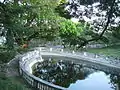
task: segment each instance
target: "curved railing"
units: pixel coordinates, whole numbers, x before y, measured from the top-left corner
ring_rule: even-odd
[[[110,57],[106,57],[102,55],[99,55],[86,52],[78,52],[65,50],[65,52],[63,49],[55,48],[36,48],[39,49],[41,51],[41,55],[44,56],[54,56],[52,57],[58,56],[56,57],[60,56],[60,58],[65,57],[69,58],[71,61],[76,61],[78,63],[82,63],[88,67],[101,70],[112,74],[118,74],[116,75],[120,74],[120,60]]]
[[[32,76],[32,70],[31,68],[33,64],[37,62],[41,62],[42,60],[41,55],[44,56],[57,57],[61,57],[59,58],[66,57],[70,59],[68,60],[76,61],[78,63],[83,63],[85,66],[101,70],[105,70],[103,71],[112,73],[113,70],[113,74],[120,74],[120,61],[118,60],[112,59],[108,57],[103,56],[89,53],[85,52],[81,52],[67,51],[62,50],[64,49],[57,48],[53,48],[37,47],[39,48],[35,48],[34,51],[29,52],[21,56],[19,61],[19,65],[20,75],[23,76],[24,79],[32,86],[40,90],[65,90],[68,88],[64,88],[53,84],[43,80],[39,78],[34,76],[33,74]],[[112,63],[115,62],[117,63]]]
[[[32,75],[31,71],[32,69],[30,65],[32,63],[33,64],[37,62],[41,62],[42,60],[40,53],[40,51],[38,50],[36,50],[25,54],[20,57],[19,62],[19,70],[20,74],[29,84],[35,88],[36,88],[40,90],[66,90],[66,88],[58,86],[43,80],[33,75]]]

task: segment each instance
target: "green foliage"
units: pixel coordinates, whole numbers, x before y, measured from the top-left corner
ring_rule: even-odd
[[[12,59],[13,59],[16,54],[17,53],[13,50],[0,50],[0,63],[6,63],[10,61]]]
[[[120,39],[120,26],[113,28],[112,29],[112,34],[115,38]]]
[[[11,80],[8,78],[4,79],[0,78],[0,90],[32,90],[26,87],[24,86],[26,85],[20,85],[22,84],[15,83]]]
[[[54,39],[56,37],[57,37],[58,34],[57,34],[59,30],[58,17],[58,15],[54,12],[55,10],[56,5],[57,7],[57,1],[55,0],[44,0],[42,1],[40,0],[39,5],[42,5],[38,8],[39,10],[38,11],[39,13],[38,17],[39,16],[37,19],[37,26],[39,29],[38,28],[39,33],[39,37],[46,40],[50,41]]]
[[[57,37],[61,37],[64,41],[72,44],[72,43],[76,44],[80,44],[80,43],[93,38],[97,38],[98,36],[98,34],[93,32],[90,28],[90,25],[85,23],[80,23],[76,24],[72,22],[69,20],[61,18],[60,16],[65,17],[70,19],[70,17],[66,11],[64,9],[66,1],[66,0],[29,0],[25,0],[21,1],[21,4],[18,4],[18,2],[11,2],[11,1],[4,3],[0,3],[0,35],[2,31],[2,35],[0,36],[5,36],[7,41],[6,44],[11,48],[13,48],[13,46],[19,45],[19,46],[24,44],[26,43],[28,44],[31,39],[36,38],[42,39],[46,41],[51,41],[55,39]],[[100,39],[105,42],[107,41],[107,38],[104,38],[104,37]]]
[[[45,18],[50,19],[55,17],[55,15],[54,10],[57,5],[57,0],[37,0],[33,1],[35,0],[30,0],[30,4],[35,7],[36,7],[34,11],[35,12],[38,14],[38,18],[36,19],[47,19]]]
[[[71,38],[75,37],[80,36],[81,32],[83,32],[83,27],[79,24],[74,23],[70,20],[68,20],[64,19],[64,20],[60,22],[60,34],[61,38]]]
[[[60,23],[60,36],[62,39],[65,45],[66,44],[67,44],[71,46],[71,45],[75,45],[73,46],[78,45],[84,44],[82,43],[84,42],[88,39],[89,39],[92,32],[91,31],[90,25],[86,23],[74,23],[70,20],[63,19]]]
[[[62,3],[58,5],[55,10],[59,15],[59,16],[63,17],[67,19],[70,19],[71,17],[67,11],[65,9],[64,11],[65,5],[66,4]]]
[[[4,36],[5,36],[7,41],[6,45],[7,44],[10,48],[10,46],[13,47],[15,43],[16,44],[21,45],[25,43],[26,41],[30,41],[33,38],[40,38],[48,40],[52,40],[56,37],[59,30],[58,31],[59,26],[57,22],[58,22],[57,19],[58,16],[57,15],[54,11],[55,7],[58,5],[56,0],[30,0],[28,3],[28,0],[23,0],[25,1],[21,1],[21,4],[15,4],[15,2],[1,3],[0,4],[0,20],[1,20],[0,24],[0,28],[5,28],[0,30],[0,32],[5,33],[1,35]],[[47,22],[49,23],[46,23]]]
[[[59,3],[57,4],[63,4],[67,3],[67,0],[59,0]]]
[[[107,56],[111,56],[120,58],[120,45],[112,45],[114,46],[110,46],[101,48],[89,48],[88,47],[87,52],[93,53],[102,54]]]
[[[102,36],[100,40],[105,43],[108,44],[109,43],[109,39],[107,37],[103,36],[103,38]]]

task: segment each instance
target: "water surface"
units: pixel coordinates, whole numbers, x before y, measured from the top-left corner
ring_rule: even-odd
[[[99,72],[95,72],[91,74],[86,78],[83,80],[78,80],[74,83],[70,84],[69,89],[70,90],[115,90],[112,88],[112,84],[110,82],[110,76],[105,74],[104,72],[100,71]]]
[[[102,71],[93,69],[93,68],[84,67],[84,65],[80,64],[81,63],[77,64],[75,63],[70,61],[64,60],[60,60],[51,59],[47,60],[42,61],[44,62],[38,63],[36,64],[33,70],[33,74],[38,77],[44,80],[54,84],[57,85],[68,88],[68,90],[118,90],[117,87],[119,83],[119,88],[120,86],[120,77],[116,75],[113,75],[109,73],[106,73]]]

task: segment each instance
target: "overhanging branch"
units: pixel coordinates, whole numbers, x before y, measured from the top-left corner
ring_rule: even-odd
[[[96,38],[91,39],[86,41],[81,44],[78,48],[82,47],[82,46],[87,44],[92,41],[99,41],[97,40],[101,39],[102,35],[103,36],[107,29],[109,25],[111,17],[112,17],[113,13],[113,8],[116,0],[113,0],[111,6],[110,5],[110,10],[108,14],[107,22],[101,34]]]

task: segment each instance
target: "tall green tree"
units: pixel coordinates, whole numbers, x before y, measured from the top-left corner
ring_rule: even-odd
[[[57,4],[58,5],[57,1],[53,0],[34,0],[26,1],[28,0],[20,1],[16,0],[12,1],[7,1],[5,0],[4,2],[0,2],[0,22],[0,26],[2,29],[0,30],[1,32],[1,36],[5,36],[6,38],[6,44],[10,47],[12,48],[14,45],[15,44],[21,45],[25,43],[28,43],[31,39],[36,38],[41,38],[47,40],[52,40],[57,36],[58,28],[59,30],[59,25],[57,19],[57,14],[53,12],[55,8]]]

